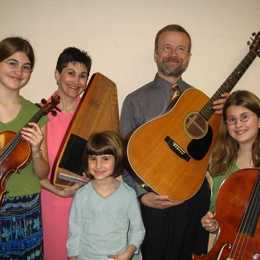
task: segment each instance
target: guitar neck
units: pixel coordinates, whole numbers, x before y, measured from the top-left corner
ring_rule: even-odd
[[[220,98],[222,94],[231,92],[231,91],[239,80],[249,67],[252,63],[256,57],[256,53],[252,51],[249,51],[249,52],[234,70],[224,82],[216,92],[210,99],[200,112],[205,119],[208,120],[214,112],[212,105],[214,101]]]

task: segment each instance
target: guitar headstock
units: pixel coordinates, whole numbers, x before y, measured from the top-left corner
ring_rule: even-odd
[[[250,51],[256,53],[254,54],[260,57],[260,33],[259,31],[256,35],[256,33],[252,33],[252,36],[250,37],[250,41],[247,42],[247,43],[250,47]]]
[[[58,110],[59,112],[60,110],[57,106],[60,102],[60,97],[57,95],[53,95],[55,96],[51,96],[51,98],[47,101],[44,99],[41,100],[41,104],[39,106],[41,111],[43,115],[47,115],[50,111],[53,115],[56,115]]]

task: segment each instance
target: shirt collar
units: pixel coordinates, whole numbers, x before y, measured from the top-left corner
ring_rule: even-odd
[[[166,88],[164,89],[170,91],[172,87],[172,83],[160,77],[158,73],[155,76],[154,81],[155,85],[160,87],[161,88]],[[183,92],[187,87],[185,83],[182,79],[181,77],[177,82],[177,86],[178,86],[180,91]]]

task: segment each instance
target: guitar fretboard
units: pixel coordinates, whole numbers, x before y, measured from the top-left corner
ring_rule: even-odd
[[[214,101],[220,98],[222,94],[227,93],[228,93],[233,89],[236,84],[252,63],[256,57],[256,53],[251,51],[250,51],[239,64],[230,75],[224,82],[216,92],[205,105],[201,110],[200,112],[203,117],[207,120],[209,120],[209,119],[214,112],[213,108],[212,110],[212,105]]]

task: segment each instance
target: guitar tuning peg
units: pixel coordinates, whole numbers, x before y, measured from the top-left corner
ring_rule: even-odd
[[[250,41],[247,41],[247,42],[248,47],[251,43]]]
[[[252,36],[256,36],[256,33],[254,32],[253,31]]]

